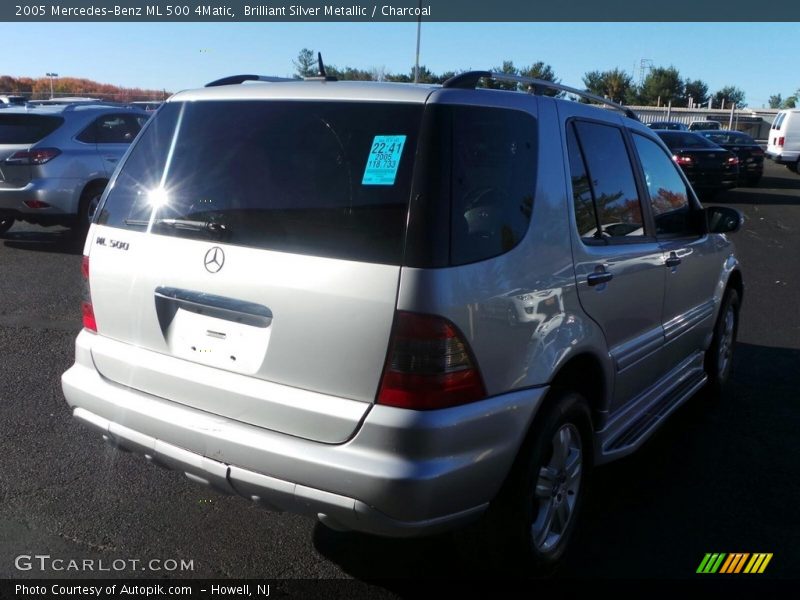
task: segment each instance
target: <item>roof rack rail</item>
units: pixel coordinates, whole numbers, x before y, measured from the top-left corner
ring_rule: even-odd
[[[225,77],[206,84],[205,87],[214,87],[228,85],[240,84],[246,81],[279,82],[299,81],[300,80],[290,78],[271,76],[265,76],[250,74],[244,74]]]
[[[450,78],[443,83],[443,88],[474,89],[481,79],[492,79],[498,81],[514,82],[528,86],[528,91],[535,94],[541,94],[543,89],[554,89],[572,94],[604,104],[621,111],[629,118],[639,121],[638,116],[629,108],[603,97],[581,90],[549,81],[509,74],[486,71],[468,71]]]
[[[98,100],[96,101],[79,101],[64,104],[64,112],[73,111],[81,107],[102,106],[108,106],[122,108],[130,108],[130,104],[121,102]]]

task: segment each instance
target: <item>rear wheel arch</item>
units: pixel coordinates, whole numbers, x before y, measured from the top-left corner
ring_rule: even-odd
[[[77,217],[78,225],[88,225],[88,209],[93,200],[103,193],[108,183],[108,179],[98,178],[90,181],[86,183],[81,192],[78,207]]]
[[[585,352],[570,358],[559,367],[550,384],[554,391],[561,392],[565,390],[577,392],[585,399],[592,416],[593,426],[596,430],[607,409],[608,399],[607,387],[609,382],[601,361],[595,354]],[[559,393],[549,393],[540,410],[544,408],[547,403],[558,397]]]

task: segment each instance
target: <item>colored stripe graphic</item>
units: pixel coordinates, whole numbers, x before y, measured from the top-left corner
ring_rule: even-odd
[[[696,573],[712,574],[717,572],[726,556],[726,553],[707,553],[697,570]]]
[[[754,554],[752,558],[745,569],[744,573],[763,573],[771,559],[772,559],[773,553],[757,553],[759,554]]]
[[[747,558],[750,556],[749,553],[735,553],[729,555],[728,559],[725,563],[719,573],[731,574],[740,572]]]
[[[740,573],[747,559],[750,555],[749,553],[746,553],[742,555],[741,559],[735,569],[734,573]]]
[[[773,553],[757,553],[753,554],[747,553],[706,553],[696,571],[699,574],[737,574],[743,572],[748,574],[763,573],[773,556]]]

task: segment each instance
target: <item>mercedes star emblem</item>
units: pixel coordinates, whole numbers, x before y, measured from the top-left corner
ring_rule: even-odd
[[[225,256],[223,250],[219,247],[215,246],[208,250],[204,259],[204,267],[211,273],[217,273],[224,266]]]

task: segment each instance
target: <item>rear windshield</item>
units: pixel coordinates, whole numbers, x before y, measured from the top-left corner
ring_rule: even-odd
[[[159,234],[210,240],[265,249],[397,265],[401,262],[417,137],[423,105],[382,103],[256,101],[167,103],[143,133],[118,176],[98,217],[98,223]]]
[[[39,141],[57,129],[63,122],[63,118],[54,116],[19,114],[0,114],[0,144],[31,144]]]
[[[716,148],[718,148],[717,144],[710,141],[701,135],[689,132],[656,132],[670,149]]]
[[[701,134],[708,139],[717,144],[730,144],[751,145],[755,144],[754,140],[746,134],[737,132],[709,132]]]

